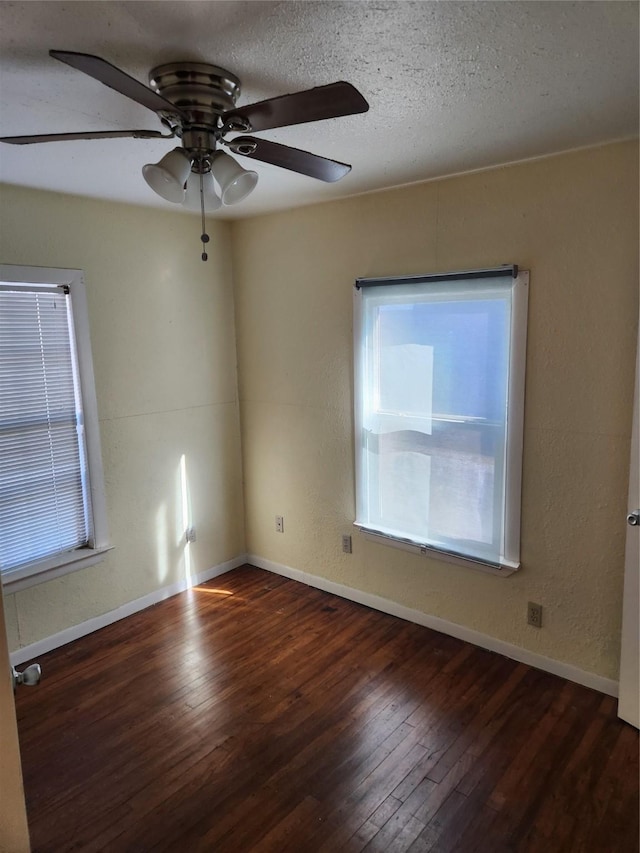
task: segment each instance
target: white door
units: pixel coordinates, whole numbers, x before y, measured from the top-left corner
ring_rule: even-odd
[[[29,853],[30,848],[25,805],[16,721],[12,679],[7,644],[2,597],[2,586],[0,582],[0,754],[2,758],[0,769],[0,853]]]
[[[635,514],[640,512],[640,426],[638,409],[640,405],[639,376],[640,368],[637,360],[636,367],[636,381],[632,432],[626,548],[622,631],[618,713],[621,718],[636,727],[640,728],[639,643],[639,613],[640,591],[639,587],[640,567],[640,516]]]

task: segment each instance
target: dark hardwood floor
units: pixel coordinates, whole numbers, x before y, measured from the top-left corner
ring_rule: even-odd
[[[631,853],[638,850],[638,732],[617,719],[614,699],[435,632],[248,566],[162,603],[42,657],[44,677],[39,688],[20,690],[16,699],[33,851],[186,851],[302,853],[427,851]]]

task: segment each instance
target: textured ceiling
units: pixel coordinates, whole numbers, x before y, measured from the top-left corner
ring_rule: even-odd
[[[260,174],[259,186],[247,200],[215,215],[236,218],[637,135],[638,131],[638,5],[634,2],[297,2],[145,2],[0,2],[0,6],[0,135],[134,128],[162,129],[155,114],[48,56],[49,48],[97,54],[146,84],[151,67],[175,60],[203,60],[229,69],[243,81],[239,105],[340,80],[352,82],[370,102],[367,114],[263,132],[265,138],[353,164],[353,172],[332,186],[273,167],[238,158]],[[158,160],[174,143],[165,141],[126,139],[43,144],[35,146],[0,146],[0,180],[9,183],[168,208],[141,178],[141,165]]]

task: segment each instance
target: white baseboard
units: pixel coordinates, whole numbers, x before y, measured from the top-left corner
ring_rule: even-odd
[[[252,565],[306,584],[319,589],[400,618],[435,630],[505,656],[611,696],[618,697],[618,682],[580,669],[570,664],[555,660],[455,623],[407,607],[396,602],[307,573],[297,569],[265,559],[253,554],[249,554],[246,561]]]
[[[188,589],[245,564],[247,560],[246,553],[202,572],[189,582],[186,578],[173,584],[154,591],[104,614],[90,619],[27,646],[21,647],[10,654],[11,665],[18,665],[82,637],[162,601]]]
[[[251,554],[243,554],[203,572],[190,583],[185,579],[155,591],[102,615],[86,621],[12,652],[10,656],[12,665],[18,665],[66,644],[186,590],[247,563],[257,567],[417,624],[427,627],[513,659],[611,696],[618,696],[618,682],[580,669],[570,664],[555,660],[455,623],[413,609],[387,599]]]

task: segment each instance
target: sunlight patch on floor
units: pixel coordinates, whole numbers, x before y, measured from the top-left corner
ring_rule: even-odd
[[[199,592],[203,592],[211,594],[215,594],[225,596],[231,596],[236,594],[228,590],[216,589],[206,588],[201,586],[197,586],[193,588]]]

